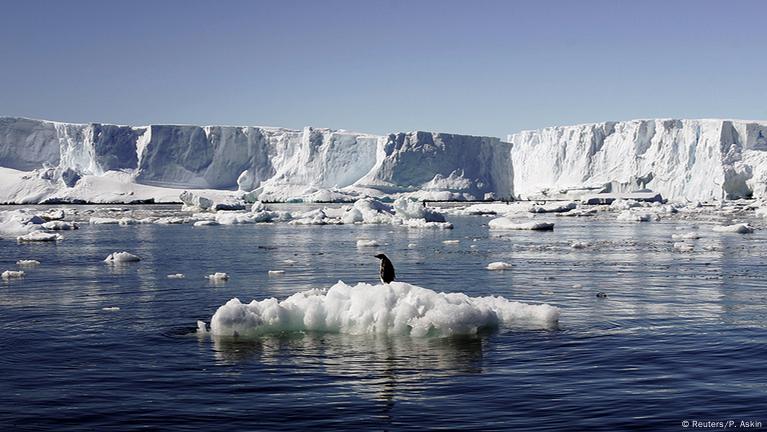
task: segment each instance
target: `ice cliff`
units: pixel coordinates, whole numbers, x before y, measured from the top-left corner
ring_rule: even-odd
[[[56,195],[72,196],[81,181],[90,181],[93,190],[94,177],[107,175],[114,181],[163,188],[198,188],[249,192],[266,200],[281,201],[310,197],[314,200],[353,199],[360,196],[410,193],[434,199],[483,199],[488,192],[500,197],[510,197],[513,191],[511,180],[510,145],[495,138],[424,132],[399,133],[381,136],[338,130],[307,128],[301,130],[261,127],[154,125],[138,127],[97,124],[72,124],[17,118],[0,118],[0,167],[34,174],[25,176],[25,180],[36,181],[35,187],[17,184],[11,188],[15,195],[0,192],[0,202],[32,202]],[[7,171],[2,178],[12,177]]]
[[[673,120],[658,119],[600,123],[549,128],[508,135],[508,141],[513,144],[512,155],[515,194],[525,197],[538,195],[542,190],[554,195],[564,190],[591,188],[615,192],[622,192],[644,188],[659,192],[666,198],[706,201],[747,197],[764,197],[767,184],[767,123],[727,120]]]
[[[767,196],[767,123],[728,120],[640,120],[548,128],[509,135],[506,143],[497,138],[425,132],[377,135],[308,127],[301,130],[267,127],[156,125],[139,127],[98,124],[73,124],[0,116],[0,202],[28,203],[69,201],[118,202],[176,200],[183,189],[207,189],[206,194],[237,191],[252,200],[279,201],[349,201],[365,196],[408,196],[419,199],[446,200],[551,196],[574,190],[625,192],[649,188],[672,200],[712,200]]]

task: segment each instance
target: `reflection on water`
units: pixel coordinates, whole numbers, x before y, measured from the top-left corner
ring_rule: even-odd
[[[430,379],[461,375],[482,373],[483,336],[467,336],[443,338],[415,338],[407,336],[398,336],[294,333],[282,335],[250,339],[212,336],[213,352],[217,361],[222,364],[257,362],[261,364],[281,367],[290,366],[300,370],[327,375],[342,380],[353,388],[360,395],[386,401],[394,399],[396,393],[401,392],[409,398],[417,398],[420,391]]]

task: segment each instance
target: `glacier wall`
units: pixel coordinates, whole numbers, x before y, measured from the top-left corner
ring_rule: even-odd
[[[513,179],[515,194],[523,197],[536,195],[544,190],[555,193],[563,190],[589,187],[622,191],[646,187],[668,198],[706,201],[754,196],[764,197],[767,178],[767,166],[764,162],[767,149],[767,123],[726,120],[679,120],[658,119],[600,123],[548,128],[511,134],[507,140],[513,144],[511,157],[514,168]]]
[[[54,181],[65,178],[68,187],[81,176],[100,176],[110,171],[129,173],[131,181],[139,184],[169,188],[199,188],[267,192],[270,199],[284,200],[322,190],[346,190],[353,195],[430,191],[445,192],[447,197],[462,199],[482,199],[488,192],[500,197],[510,197],[513,193],[509,145],[495,138],[423,132],[401,133],[384,136],[309,127],[299,130],[263,127],[160,125],[137,127],[97,124],[73,124],[18,118],[0,118],[0,166],[22,171],[42,169],[53,172],[44,175]]]
[[[109,173],[111,178],[149,187],[253,191],[252,195],[275,201],[307,198],[311,200],[344,200],[366,195],[410,194],[426,199],[481,199],[488,196],[529,198],[576,190],[625,192],[648,187],[669,199],[708,201],[746,197],[767,198],[767,123],[732,120],[639,120],[547,128],[508,135],[508,143],[497,138],[428,132],[414,132],[377,135],[308,127],[301,130],[263,127],[156,125],[137,127],[102,124],[75,124],[6,117],[0,119],[0,167],[25,172],[38,171],[36,191],[16,181],[10,190],[25,192],[25,203],[55,195],[50,190],[73,187],[84,176],[102,178]],[[14,202],[11,192],[1,197],[3,201]]]

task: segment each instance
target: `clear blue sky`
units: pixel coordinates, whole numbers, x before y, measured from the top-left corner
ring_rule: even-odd
[[[300,127],[307,125],[380,133],[414,129],[502,136],[515,131],[554,125],[654,117],[767,119],[767,1],[425,1],[266,0],[262,1],[49,1],[19,0],[0,2],[0,114],[77,122],[222,124]]]

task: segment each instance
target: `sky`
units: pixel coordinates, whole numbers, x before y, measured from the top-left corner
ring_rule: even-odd
[[[0,1],[0,116],[19,116],[79,123],[239,125],[330,127],[372,133],[424,130],[505,137],[508,133],[550,126],[654,117],[767,119],[767,1],[670,1],[545,1],[316,0],[208,1],[80,1]]]

